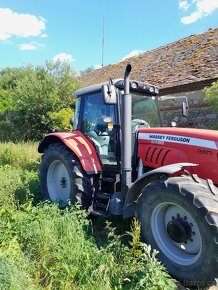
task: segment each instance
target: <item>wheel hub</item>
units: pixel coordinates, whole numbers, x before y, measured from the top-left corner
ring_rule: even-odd
[[[190,239],[191,239],[191,237],[192,231],[191,226],[188,222],[188,221],[183,218],[179,217],[175,218],[177,219],[172,219],[167,225],[167,232],[169,235],[171,239],[177,243],[182,243]]]
[[[199,257],[202,250],[202,240],[198,225],[189,212],[181,206],[171,202],[164,202],[157,205],[152,212],[151,223],[152,230],[153,236],[158,246],[163,253],[170,259],[174,262],[181,265],[190,265],[194,263]]]
[[[67,202],[70,198],[71,191],[70,180],[70,176],[67,169],[65,165],[62,161],[58,160],[54,160],[50,165],[48,169],[47,176],[47,184],[48,192],[49,196],[52,201],[62,201]]]
[[[67,179],[64,177],[62,177],[60,181],[60,184],[63,189],[67,187]]]

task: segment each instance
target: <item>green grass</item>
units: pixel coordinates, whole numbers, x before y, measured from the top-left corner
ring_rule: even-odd
[[[32,142],[24,143],[25,142],[15,144],[10,142],[8,143],[0,143],[0,165],[9,165],[17,168],[26,169],[28,170],[35,169],[37,170],[38,165],[40,161],[40,155],[37,151],[37,144]]]
[[[169,276],[162,265],[155,258],[156,253],[151,251],[149,247],[140,242],[140,226],[135,219],[131,224],[131,228],[123,227],[123,220],[115,218],[108,222],[99,219],[95,220],[88,219],[85,212],[76,205],[70,205],[64,210],[59,209],[58,205],[47,202],[39,202],[39,187],[38,172],[39,156],[36,150],[38,145],[32,143],[24,144],[10,144],[0,144],[0,178],[1,182],[0,205],[0,290],[8,290],[55,289],[59,290],[72,289],[89,289],[93,290],[112,289],[176,289],[175,283]],[[125,232],[124,228],[130,231]],[[114,229],[115,225],[118,231]]]

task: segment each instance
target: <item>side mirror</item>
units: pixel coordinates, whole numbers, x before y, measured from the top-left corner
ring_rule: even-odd
[[[74,121],[74,116],[71,116],[69,121],[70,121],[71,126],[73,127]]]
[[[189,116],[188,115],[188,110],[189,108],[187,100],[186,102],[182,102],[182,115],[185,117]]]
[[[115,104],[117,103],[117,99],[116,88],[113,84],[111,79],[107,85],[103,85],[102,88],[102,92],[104,100],[105,103],[108,104]]]

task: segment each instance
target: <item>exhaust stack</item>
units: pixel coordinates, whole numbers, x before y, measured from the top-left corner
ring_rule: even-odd
[[[123,196],[125,196],[131,185],[131,173],[132,169],[131,164],[132,155],[131,157],[132,152],[131,147],[131,126],[132,104],[132,97],[130,93],[129,84],[129,75],[131,71],[131,67],[132,68],[130,64],[128,64],[125,71],[124,76],[124,94],[122,95],[121,106],[122,111],[121,114],[121,122],[122,140],[121,151],[122,153],[121,158],[122,180],[122,190]]]

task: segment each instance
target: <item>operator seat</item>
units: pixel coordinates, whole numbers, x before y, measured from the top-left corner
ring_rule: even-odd
[[[107,131],[107,126],[105,122],[103,121],[103,117],[98,119],[97,119],[92,129],[90,129],[87,133],[94,143],[95,144],[100,155],[104,155],[107,156],[109,147],[110,137]]]

